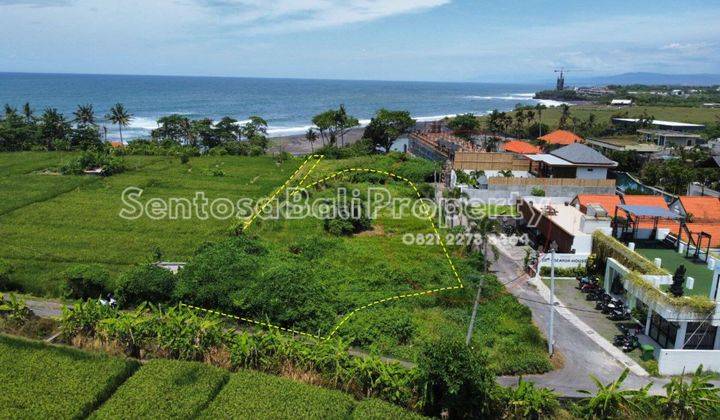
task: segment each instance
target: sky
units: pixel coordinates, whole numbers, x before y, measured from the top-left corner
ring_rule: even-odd
[[[643,71],[665,73],[720,73],[720,1],[615,0],[591,1],[561,0],[144,0],[0,0],[0,72],[25,72],[222,76],[392,80],[523,82],[552,81],[554,68],[565,67],[579,77]]]

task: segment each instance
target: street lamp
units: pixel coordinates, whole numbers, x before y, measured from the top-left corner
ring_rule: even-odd
[[[550,245],[551,253],[551,282],[550,305],[549,327],[548,340],[548,352],[551,357],[554,353],[554,330],[555,296],[555,255],[558,245],[554,240]]]

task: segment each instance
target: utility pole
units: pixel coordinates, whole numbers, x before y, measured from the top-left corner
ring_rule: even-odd
[[[554,351],[554,330],[555,296],[555,247],[551,247],[551,283],[550,306],[549,326],[548,341],[548,351],[550,356],[552,356]]]
[[[474,331],[474,326],[476,318],[478,308],[479,304],[479,300],[481,296],[481,291],[484,278],[483,276],[479,281],[478,288],[472,311],[471,320],[468,329],[466,339],[466,345],[469,346],[471,341],[472,336]]]

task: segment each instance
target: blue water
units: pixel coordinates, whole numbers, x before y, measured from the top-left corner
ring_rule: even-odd
[[[546,87],[537,85],[465,83],[359,81],[155,76],[86,75],[0,73],[0,104],[9,104],[19,108],[27,101],[39,114],[45,107],[55,107],[69,118],[78,104],[92,103],[100,120],[113,104],[120,102],[135,116],[127,130],[128,138],[148,135],[159,117],[171,114],[182,114],[192,118],[220,118],[227,115],[242,121],[252,115],[263,116],[269,123],[269,135],[277,136],[302,133],[310,126],[312,116],[343,103],[350,114],[365,122],[381,107],[406,110],[419,120],[433,120],[443,116],[469,112],[484,114],[494,109],[511,110],[517,103],[534,104],[531,93]],[[108,124],[110,135],[115,137],[114,128]]]

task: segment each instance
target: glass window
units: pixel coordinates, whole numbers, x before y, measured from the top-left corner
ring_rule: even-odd
[[[689,349],[712,350],[714,347],[715,337],[717,333],[717,328],[707,323],[701,323],[693,322],[688,324],[688,326],[685,341],[686,339],[685,349]]]

